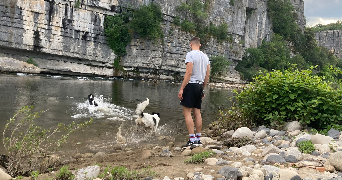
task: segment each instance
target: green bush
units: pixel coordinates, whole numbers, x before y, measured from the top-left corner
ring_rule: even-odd
[[[138,9],[134,11],[133,16],[131,23],[131,27],[133,28],[135,32],[138,32],[141,37],[144,38],[149,38],[153,40],[160,39],[163,37],[163,32],[161,27],[161,23],[163,19],[163,14],[161,10],[160,6],[154,3],[150,3],[149,5],[143,5]]]
[[[210,72],[212,76],[219,76],[224,75],[224,74],[228,69],[228,68],[231,63],[228,59],[222,56],[212,56],[211,58],[210,56],[211,66],[210,64],[211,70],[211,72]]]
[[[318,24],[313,27],[309,28],[311,29],[314,31],[312,32],[317,32],[331,30],[342,30],[342,21],[340,20],[335,23],[331,23],[326,25]]]
[[[315,152],[315,148],[314,145],[311,140],[305,140],[307,141],[303,141],[299,142],[297,146],[298,146],[300,152],[307,154],[311,154],[314,150]]]
[[[71,180],[75,179],[75,174],[74,176],[70,170],[69,172],[69,166],[65,166],[61,167],[61,168],[59,173],[57,173],[56,178],[56,180]]]
[[[313,74],[312,69],[308,70],[285,70],[284,72],[277,70],[256,77],[253,82],[249,84],[248,88],[243,91],[236,96],[239,107],[247,118],[253,119],[256,125],[269,125],[274,126],[281,125],[286,122],[295,120],[299,121],[303,124],[318,129],[326,129],[329,125],[338,124],[342,119],[342,101],[341,97],[342,93],[341,89],[335,89],[331,87],[329,82],[323,81],[323,78]]]
[[[219,129],[235,130],[241,127],[247,127],[251,128],[254,127],[254,121],[244,116],[243,110],[242,110],[235,106],[232,106],[232,107],[221,109],[219,111],[217,115],[216,116],[217,121],[216,121],[212,124],[219,127]],[[218,134],[216,135],[220,135],[222,134]]]
[[[195,26],[196,28],[195,24],[188,21],[187,20],[183,20],[180,25],[183,31],[185,31],[190,32],[195,31]]]
[[[34,66],[38,67],[37,63],[33,60],[33,57],[30,57],[26,62],[29,64],[33,64]]]
[[[81,3],[80,0],[77,0],[75,3],[74,7],[76,8],[80,8]]]
[[[43,172],[48,168],[46,164],[42,163],[40,158],[46,158],[50,154],[56,152],[61,145],[66,143],[69,135],[75,131],[92,123],[92,120],[77,124],[73,122],[69,125],[67,125],[60,123],[56,128],[44,129],[42,127],[35,125],[34,121],[43,111],[32,113],[33,107],[24,106],[12,117],[4,127],[3,136],[3,143],[5,148],[8,152],[8,161],[6,163],[8,174],[14,177],[20,175],[24,175],[38,168]],[[33,156],[37,154],[41,155],[43,157]]]
[[[216,153],[212,151],[207,151],[197,154],[193,155],[190,159],[185,160],[185,163],[195,163],[195,164],[199,163],[203,163],[206,158],[213,157]]]
[[[106,38],[106,40],[109,46],[114,52],[116,55],[120,57],[125,55],[126,53],[126,48],[127,44],[131,41],[131,35],[129,32],[128,24],[130,14],[128,13],[125,13],[114,16],[106,16],[104,23],[104,30]]]

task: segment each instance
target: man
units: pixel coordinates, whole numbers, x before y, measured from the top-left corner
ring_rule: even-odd
[[[202,125],[202,121],[201,112],[200,112],[202,100],[204,97],[204,89],[208,82],[209,78],[210,70],[210,66],[209,59],[200,49],[200,38],[195,37],[190,40],[191,51],[187,53],[185,62],[186,64],[186,71],[182,85],[178,94],[178,96],[181,101],[180,103],[183,107],[183,114],[185,118],[185,121],[190,138],[186,145],[182,147],[194,146],[198,146],[202,144],[200,140]],[[194,124],[191,113],[192,111],[195,119],[196,134],[194,134]]]

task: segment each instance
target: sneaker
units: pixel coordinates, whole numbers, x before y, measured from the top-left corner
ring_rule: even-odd
[[[192,144],[195,146],[202,146],[202,144],[200,140],[196,141]]]
[[[194,143],[189,140],[188,141],[184,146],[183,144],[182,148],[190,147],[193,147],[194,145]]]

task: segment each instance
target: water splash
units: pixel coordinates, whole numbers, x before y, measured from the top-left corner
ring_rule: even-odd
[[[131,120],[133,111],[129,109],[110,103],[110,99],[108,98],[104,98],[103,95],[97,96],[95,94],[94,98],[95,102],[97,102],[98,106],[90,105],[87,99],[86,101],[85,101],[81,103],[77,103],[76,106],[74,115],[70,116],[73,118],[92,118],[96,119],[105,118],[108,120],[122,121]]]

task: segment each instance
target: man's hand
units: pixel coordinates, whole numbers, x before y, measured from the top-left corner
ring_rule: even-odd
[[[178,94],[178,97],[181,101],[183,99],[183,95],[182,97],[183,93],[183,90],[181,89]]]

